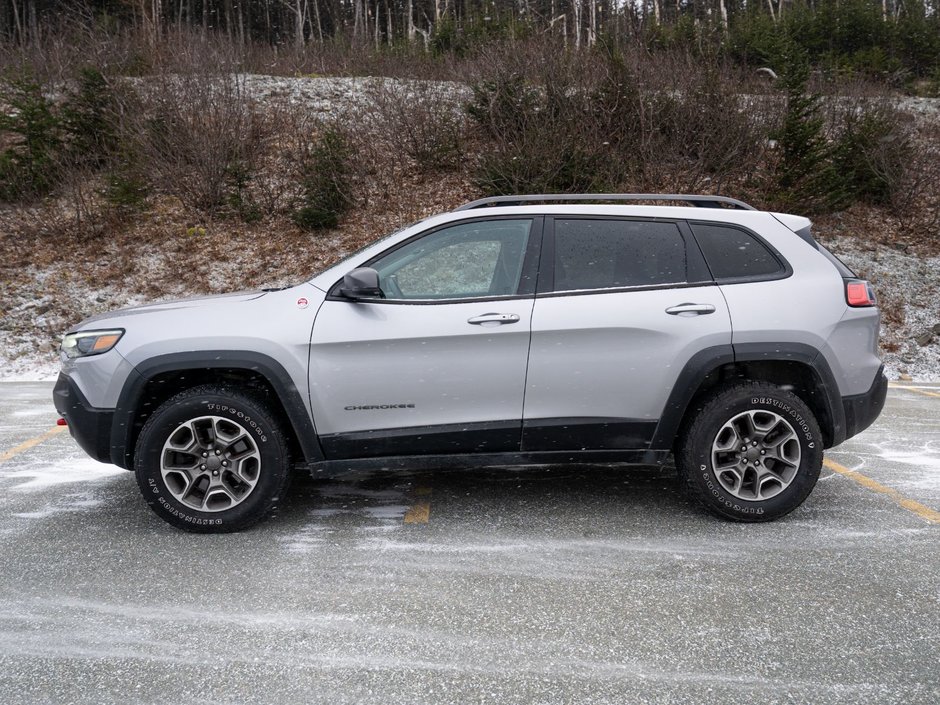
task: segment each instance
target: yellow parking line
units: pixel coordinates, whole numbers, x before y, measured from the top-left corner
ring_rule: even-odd
[[[925,390],[909,386],[899,385],[893,384],[889,384],[889,387],[893,389],[901,389],[932,397],[940,398],[940,393]]]
[[[430,497],[432,490],[426,487],[420,487],[415,489],[414,494],[418,497],[426,497],[427,499],[414,502],[404,515],[403,522],[407,524],[425,524],[429,522],[430,510]]]
[[[7,461],[19,454],[26,451],[66,430],[66,426],[56,426],[41,435],[26,441],[11,449],[0,454],[0,463]]]
[[[890,497],[901,507],[912,512],[932,524],[940,524],[940,512],[939,512],[916,501],[906,497],[897,491],[855,471],[849,469],[826,457],[823,464],[828,468],[850,479],[863,487]]]

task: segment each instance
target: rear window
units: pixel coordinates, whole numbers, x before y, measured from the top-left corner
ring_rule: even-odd
[[[835,255],[823,246],[817,243],[818,249],[835,267],[843,278],[855,278],[856,274]]]
[[[556,219],[554,223],[555,240],[554,269],[554,291],[564,291],[659,285],[685,282],[687,278],[687,265],[685,244],[676,223],[645,222],[611,219]]]
[[[701,248],[714,278],[718,280],[766,278],[785,273],[786,269],[773,253],[751,233],[735,227],[717,224],[694,223],[690,225]]]

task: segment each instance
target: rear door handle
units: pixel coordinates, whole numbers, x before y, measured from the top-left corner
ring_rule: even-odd
[[[665,309],[666,313],[673,315],[693,316],[714,313],[716,309],[715,305],[707,304],[684,303]]]
[[[486,313],[481,315],[469,318],[467,322],[474,325],[488,325],[490,326],[515,323],[519,321],[521,317],[517,314],[505,313]]]

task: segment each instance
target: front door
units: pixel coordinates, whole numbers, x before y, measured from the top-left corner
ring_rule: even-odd
[[[330,459],[403,455],[519,451],[523,402],[541,218],[480,218],[442,226],[400,244],[366,264],[378,271],[385,298],[353,302],[340,296],[336,286],[316,315],[310,350],[310,391],[317,431],[326,454]]]

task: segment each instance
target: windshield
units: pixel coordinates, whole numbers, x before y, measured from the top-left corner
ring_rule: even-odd
[[[378,244],[396,236],[408,229],[428,219],[424,218],[402,227],[375,240],[370,241],[353,251],[346,253],[340,253],[339,257],[327,264],[323,265],[312,272],[309,279],[315,278],[345,260],[353,258],[368,249]]]

